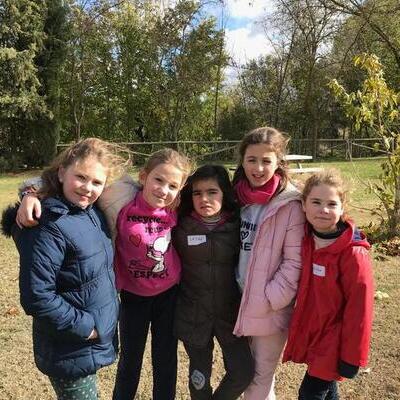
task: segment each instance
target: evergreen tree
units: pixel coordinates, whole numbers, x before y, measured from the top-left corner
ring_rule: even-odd
[[[58,137],[58,75],[63,58],[66,29],[66,9],[62,0],[0,0],[0,137],[4,152],[8,155],[10,169],[21,163],[41,166],[54,156]]]
[[[38,54],[35,60],[38,72],[37,75],[41,85],[38,91],[46,106],[46,112],[39,114],[31,121],[25,121],[24,137],[21,146],[26,164],[39,166],[44,165],[50,161],[56,154],[56,147],[59,141],[60,133],[60,118],[59,111],[60,107],[59,103],[60,99],[60,74],[65,55],[68,31],[66,21],[66,8],[63,0],[46,0],[46,12],[43,25],[45,37],[42,50]]]

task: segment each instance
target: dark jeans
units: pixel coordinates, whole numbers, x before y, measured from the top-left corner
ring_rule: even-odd
[[[336,381],[329,381],[323,380],[319,378],[311,376],[307,373],[306,373],[301,384],[299,391],[299,395],[298,400],[339,400],[339,397],[337,389],[337,385]]]
[[[226,372],[217,389],[212,394],[212,389],[210,384],[210,380],[212,369],[212,363],[214,342],[212,337],[206,347],[197,347],[184,345],[189,358],[189,388],[192,400],[236,400],[252,381],[254,373],[254,363],[248,343],[248,339],[243,337],[228,345],[221,345],[221,349],[223,354],[223,359]]]
[[[144,351],[149,328],[151,325],[151,347],[153,374],[153,400],[173,400],[175,396],[177,373],[177,340],[173,335],[173,320],[177,290],[177,285],[158,295],[149,297],[139,296],[125,291],[121,291],[121,310],[119,326],[121,350],[113,395],[113,400],[133,400],[138,387]]]

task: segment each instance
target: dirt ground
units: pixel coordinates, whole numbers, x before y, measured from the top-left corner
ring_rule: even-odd
[[[31,318],[24,315],[18,301],[18,260],[12,241],[1,237],[0,242],[0,275],[1,279],[0,302],[0,400],[47,400],[55,398],[46,377],[35,368],[31,346]],[[400,260],[393,258],[383,261],[375,261],[375,276],[377,290],[388,293],[389,297],[375,302],[375,315],[370,366],[353,381],[347,381],[340,384],[341,398],[351,400],[391,400],[400,399],[400,315],[399,311],[400,283]],[[281,400],[289,400],[296,399],[296,392],[304,372],[304,367],[292,364],[288,364],[279,367],[276,380],[277,398]],[[177,394],[177,399],[189,399],[187,387],[187,359],[183,347],[179,346],[179,364]],[[150,400],[152,383],[150,358],[147,350],[137,399]],[[115,375],[115,365],[100,371],[99,382],[102,400],[110,399]],[[223,373],[222,357],[217,348],[215,355],[213,382],[217,383]]]
[[[18,256],[12,241],[0,235],[0,400],[49,400],[55,397],[47,378],[36,369],[33,361],[31,331],[31,318],[26,316],[19,304],[18,281]],[[374,260],[374,271],[376,283],[376,289],[390,296],[376,301],[371,354],[369,367],[360,373],[356,379],[340,383],[341,400],[391,400],[400,399],[400,312],[399,308],[400,290],[400,257]],[[289,364],[279,366],[276,381],[277,399],[282,400],[296,400],[298,387],[304,373],[304,366]],[[179,363],[177,393],[177,399],[189,399],[187,387],[187,358],[181,344],[179,350]],[[150,400],[152,383],[150,357],[147,349],[144,363],[139,391],[135,399]],[[99,372],[100,400],[111,400],[116,364]],[[6,181],[0,180],[0,209],[15,198],[16,183],[22,181],[21,177],[15,177]],[[222,357],[217,347],[215,354],[213,381],[214,385],[220,380],[223,373]],[[361,213],[358,217],[369,218]]]

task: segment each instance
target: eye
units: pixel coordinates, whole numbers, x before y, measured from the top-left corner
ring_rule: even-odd
[[[95,180],[94,182],[93,180],[93,184],[97,186],[101,186],[105,183],[102,181]]]
[[[195,196],[200,196],[201,193],[198,191],[193,191],[192,194],[193,198]]]
[[[209,195],[214,195],[218,193],[218,191],[214,189],[210,190],[208,192]]]
[[[171,190],[176,190],[179,188],[175,185],[171,185],[169,186]]]
[[[330,206],[328,207],[335,208],[339,205],[335,202],[331,202],[328,204]]]
[[[77,174],[76,177],[81,180],[83,181],[87,179],[86,178],[85,176],[81,174]]]
[[[158,177],[155,178],[156,181],[161,183],[162,181],[162,179]]]

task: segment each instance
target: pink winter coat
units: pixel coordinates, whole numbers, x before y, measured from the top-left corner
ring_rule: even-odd
[[[276,196],[267,204],[258,224],[258,229],[256,233],[256,238],[251,251],[241,303],[237,321],[233,332],[238,336],[265,336],[287,331],[292,313],[300,275],[301,265],[301,244],[304,233],[305,217],[301,206],[300,193],[289,183],[287,188]]]

